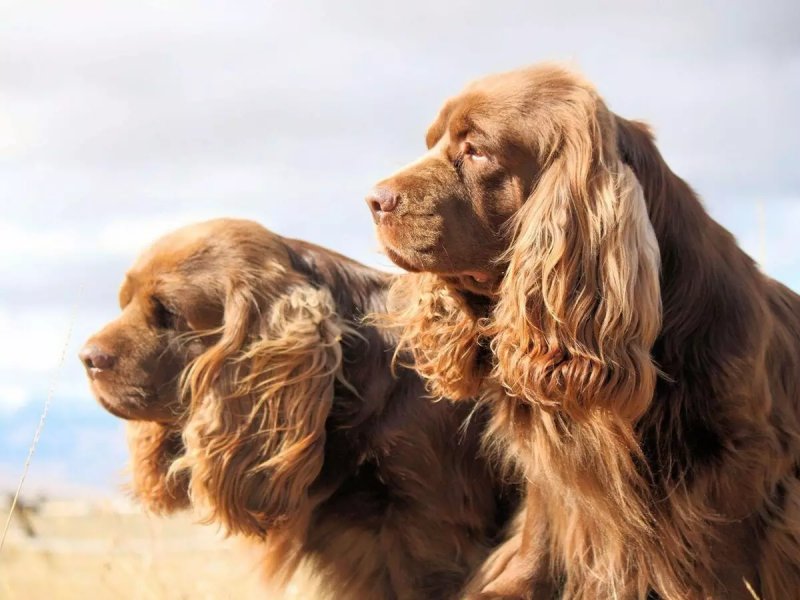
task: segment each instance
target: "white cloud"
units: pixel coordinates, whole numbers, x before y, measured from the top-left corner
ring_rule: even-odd
[[[0,383],[0,414],[13,412],[25,405],[29,400],[29,387],[21,384],[6,384]]]
[[[58,365],[67,342],[68,327],[75,316],[68,310],[64,311],[53,309],[48,311],[40,310],[11,313],[0,308],[0,339],[5,340],[0,346],[0,367],[22,374],[31,373],[42,373],[54,370]]]
[[[40,259],[51,260],[58,260],[75,253],[80,249],[81,239],[78,231],[72,228],[67,229],[55,228],[47,230],[33,229],[5,220],[0,222],[0,269],[12,264],[19,267],[24,266],[23,261]]]
[[[114,307],[104,313],[88,313],[75,306],[63,309],[25,310],[9,314],[0,304],[0,338],[6,342],[0,345],[0,412],[14,412],[30,403],[44,403],[46,398],[51,397],[53,403],[92,407],[96,404],[90,393],[83,367],[77,357],[77,352],[87,338],[115,313]]]

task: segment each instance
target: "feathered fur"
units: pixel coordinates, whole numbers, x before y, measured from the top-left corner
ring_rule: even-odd
[[[525,475],[527,518],[504,548],[503,568],[481,572],[471,587],[480,597],[540,597],[538,588],[559,585],[565,598],[643,598],[654,592],[661,598],[751,598],[748,584],[764,599],[794,598],[800,588],[800,481],[800,297],[762,274],[729,233],[707,215],[693,191],[665,165],[646,127],[611,114],[590,84],[563,68],[548,65],[487,77],[446,103],[428,134],[428,154],[380,184],[396,195],[396,209],[376,216],[380,238],[398,264],[415,271],[422,293],[414,295],[412,280],[403,280],[401,298],[412,298],[397,315],[403,344],[426,359],[424,373],[432,390],[444,390],[459,377],[443,348],[492,348],[477,363],[462,361],[464,381],[480,377],[485,400],[493,415],[486,442]],[[469,298],[484,294],[478,329],[461,326],[476,310]],[[443,312],[435,297],[460,294]],[[460,231],[483,232],[463,240]]]
[[[163,513],[184,505],[164,502],[165,490],[181,491],[203,519],[247,539],[260,557],[260,565],[272,593],[278,595],[294,576],[304,593],[339,599],[454,598],[494,544],[514,502],[514,489],[503,484],[480,454],[481,431],[486,425],[486,412],[473,413],[474,403],[430,403],[420,378],[409,368],[391,369],[397,340],[382,328],[362,322],[365,314],[385,310],[387,289],[393,278],[317,246],[280,237],[249,221],[220,220],[184,228],[158,241],[129,272],[121,295],[124,314],[88,342],[115,356],[113,369],[90,372],[95,392],[109,410],[131,419],[138,438],[134,453],[135,492],[148,505]],[[175,367],[159,374],[164,361]]]

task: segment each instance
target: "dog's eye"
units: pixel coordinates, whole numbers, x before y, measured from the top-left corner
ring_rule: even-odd
[[[485,160],[488,158],[485,153],[484,153],[469,142],[465,141],[462,146],[462,154],[467,157],[473,160]]]
[[[166,306],[162,300],[157,297],[152,297],[153,305],[153,313],[156,326],[162,329],[169,329],[174,327],[177,318],[174,312],[173,312]]]

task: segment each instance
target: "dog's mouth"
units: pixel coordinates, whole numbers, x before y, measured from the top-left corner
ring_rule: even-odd
[[[174,413],[172,405],[162,399],[155,389],[137,386],[124,386],[116,385],[113,389],[95,380],[90,383],[93,394],[101,407],[114,416],[126,420],[139,420],[169,422],[176,420],[178,415]]]
[[[95,392],[95,396],[99,404],[108,412],[114,416],[126,420],[144,420],[145,415],[142,407],[137,403],[128,399],[122,399],[100,393]]]
[[[404,270],[412,273],[427,272],[440,276],[454,287],[475,294],[488,297],[495,297],[500,278],[488,271],[478,270],[453,271],[442,269],[437,269],[423,264],[419,264],[413,259],[393,248],[385,242],[381,245],[385,254],[393,263]]]
[[[496,297],[499,284],[499,278],[484,272],[479,272],[467,271],[462,273],[452,274],[441,274],[441,277],[450,282],[452,286],[472,295],[477,295],[488,299]]]
[[[424,271],[423,268],[418,267],[394,250],[387,244],[383,243],[383,251],[392,262],[403,270],[414,273]]]

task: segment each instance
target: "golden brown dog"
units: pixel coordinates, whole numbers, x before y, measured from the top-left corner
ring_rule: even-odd
[[[490,441],[527,480],[526,523],[475,581],[485,597],[546,597],[557,583],[569,599],[641,598],[654,593],[663,598],[752,598],[747,585],[765,599],[795,598],[800,592],[800,297],[761,273],[728,232],[708,216],[690,187],[667,168],[646,126],[613,115],[590,84],[565,68],[542,66],[486,77],[446,102],[427,134],[428,151],[417,161],[379,184],[367,198],[386,252],[398,265],[420,274],[395,283],[393,319],[435,394],[471,398],[482,388],[493,413]]]
[[[393,375],[390,365],[396,342],[386,333],[362,322],[362,315],[383,310],[390,277],[320,247],[280,237],[248,221],[218,220],[183,228],[159,240],[129,269],[120,292],[121,315],[92,337],[81,352],[95,396],[106,409],[130,422],[135,494],[150,508],[163,513],[193,504],[207,520],[221,524],[226,531],[250,537],[262,548],[264,572],[275,582],[284,582],[301,563],[320,580],[319,586],[330,598],[418,599],[455,597],[470,574],[483,561],[513,502],[479,456],[480,413],[464,424],[473,407],[429,402],[419,377],[405,368]]]

